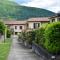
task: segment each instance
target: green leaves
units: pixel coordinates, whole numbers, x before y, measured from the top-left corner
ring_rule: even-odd
[[[53,23],[49,24],[45,30],[45,46],[48,51],[52,53],[58,53],[60,50],[60,22],[55,22],[57,23]]]
[[[1,20],[0,22],[0,33],[3,34],[4,34],[5,28],[5,26],[3,22]]]

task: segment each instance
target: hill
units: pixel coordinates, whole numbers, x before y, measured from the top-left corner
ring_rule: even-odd
[[[16,3],[11,1],[1,0],[0,1],[0,18],[5,19],[9,19],[10,18],[20,20],[22,20],[34,17],[49,17],[54,15],[55,13],[41,8],[37,8],[31,7],[21,6]]]

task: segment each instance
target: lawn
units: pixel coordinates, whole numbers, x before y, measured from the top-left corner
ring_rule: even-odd
[[[9,52],[11,44],[11,39],[7,39],[6,41],[5,39],[5,43],[3,42],[0,43],[0,60],[7,60],[7,59]]]

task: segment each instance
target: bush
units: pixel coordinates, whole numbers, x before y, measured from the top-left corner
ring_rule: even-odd
[[[8,28],[7,30],[7,38],[10,38],[11,36],[11,32]]]
[[[59,22],[55,23],[57,22],[49,24],[45,30],[45,44],[44,44],[46,49],[51,53],[56,54],[60,52],[60,23]]]
[[[5,30],[5,26],[3,22],[4,21],[0,21],[0,34],[4,34]]]
[[[43,47],[44,43],[44,39],[45,41],[44,36],[44,32],[45,30],[42,26],[41,28],[35,31],[36,32],[35,39],[35,43],[39,44],[37,45],[42,45]]]
[[[31,44],[32,46],[32,41],[35,40],[35,32],[34,31],[31,31],[27,32],[27,38],[26,36],[28,44]]]
[[[31,45],[33,40],[35,40],[35,32],[34,31],[31,31],[27,32],[22,32],[19,36],[19,41],[20,39],[24,42],[28,42],[26,43]]]
[[[26,36],[27,38],[27,33],[26,32],[22,32],[20,38],[21,36],[21,38],[23,42],[27,39]]]

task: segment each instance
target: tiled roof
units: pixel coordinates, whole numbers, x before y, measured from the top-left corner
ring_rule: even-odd
[[[48,22],[49,21],[49,17],[42,17],[40,18],[32,18],[28,19],[28,22]]]
[[[26,21],[19,21],[13,20],[15,21],[4,21],[5,24],[11,24],[15,25],[26,24]]]

